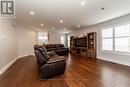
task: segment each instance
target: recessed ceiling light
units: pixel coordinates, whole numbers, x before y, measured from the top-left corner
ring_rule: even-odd
[[[81,5],[84,6],[85,5],[85,1],[81,1]]]
[[[63,23],[65,21],[61,20],[60,19],[60,23]]]
[[[40,25],[43,26],[43,24]]]
[[[78,29],[80,26],[81,25],[77,25]]]
[[[63,29],[66,30],[66,28]]]
[[[32,11],[30,11],[30,15],[34,15],[34,12]]]
[[[55,30],[55,27],[52,27],[53,30]]]

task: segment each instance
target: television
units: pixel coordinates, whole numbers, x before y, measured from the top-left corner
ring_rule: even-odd
[[[87,38],[79,38],[75,39],[75,46],[78,47],[87,47]]]

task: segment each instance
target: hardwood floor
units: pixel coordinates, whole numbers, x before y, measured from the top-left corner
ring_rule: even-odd
[[[15,62],[4,74],[0,76],[0,87],[130,87],[130,67],[125,66],[112,63],[101,60],[96,60],[70,55],[68,56],[67,57],[67,65],[65,73],[63,75],[57,76],[53,78],[48,80],[44,80],[44,81],[39,79],[39,75],[37,62],[35,57],[34,56],[30,56],[23,58],[20,59]]]

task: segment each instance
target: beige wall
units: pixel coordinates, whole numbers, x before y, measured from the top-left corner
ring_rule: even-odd
[[[15,26],[12,25],[12,22],[14,22],[10,19],[0,19],[0,69],[2,69],[4,67],[10,62],[16,58],[17,58],[18,54],[17,45],[17,35],[16,31],[17,33]]]
[[[49,33],[49,39],[48,43],[53,44],[60,44],[61,42],[61,36],[63,35],[64,37],[64,34],[51,31]]]
[[[37,32],[33,30],[25,28],[19,26],[17,30],[18,38],[18,57],[20,57],[28,55],[33,55],[34,54],[33,47],[36,43],[37,45]]]
[[[16,59],[20,57],[29,55],[33,55],[34,54],[33,49],[33,45],[36,44],[37,44],[37,32],[33,31],[33,30],[21,27],[15,24],[14,25],[14,20],[12,19],[4,18],[6,19],[1,18],[3,19],[0,19],[0,74],[4,72],[9,66],[14,63]]]

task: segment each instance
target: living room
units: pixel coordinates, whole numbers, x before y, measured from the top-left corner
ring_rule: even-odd
[[[41,0],[37,1],[31,0],[1,0],[0,3],[1,4],[0,9],[0,46],[0,87],[129,87],[130,83],[130,45],[130,0],[59,0]]]

